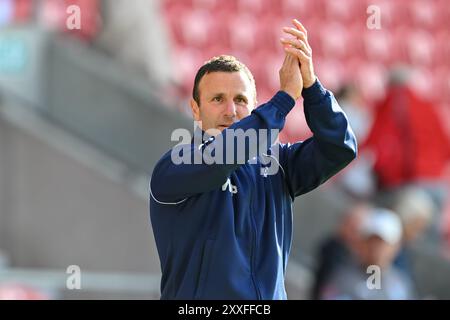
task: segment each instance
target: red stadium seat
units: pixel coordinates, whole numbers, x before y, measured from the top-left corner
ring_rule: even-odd
[[[430,69],[418,66],[414,66],[411,77],[414,81],[411,81],[411,86],[418,95],[427,100],[431,101],[439,97],[439,94],[436,90],[438,85],[438,80],[435,74],[432,73]]]
[[[196,49],[184,48],[182,49],[174,50],[173,55],[172,61],[175,61],[176,65],[175,70],[176,70],[175,74],[177,77],[177,82],[181,84],[181,86],[188,96],[192,87],[196,71],[203,61],[202,60],[200,51]]]
[[[183,6],[183,7],[192,9],[194,0],[163,0],[162,2],[161,0],[162,5],[161,7],[168,11],[172,9],[174,7],[178,7]]]
[[[166,25],[170,35],[172,42],[179,45],[184,44],[184,40],[182,32],[182,25],[179,18],[184,13],[186,9],[181,6],[173,4],[175,5],[164,6],[165,19]]]
[[[249,51],[254,50],[256,44],[256,40],[259,38],[258,33],[258,22],[257,18],[253,15],[246,13],[243,14],[233,15],[232,14],[230,22],[228,25],[228,30],[231,48],[233,50],[240,50]]]
[[[320,79],[323,84],[329,89],[334,91],[334,90],[338,89],[341,85],[346,79],[344,68],[345,65],[338,59],[331,57],[328,58],[324,57],[323,59],[316,57],[315,60],[315,71],[317,75]]]
[[[343,25],[337,22],[331,22],[321,27],[320,31],[314,31],[316,32],[320,32],[320,44],[323,54],[325,58],[343,58],[347,55],[348,44],[347,44],[349,40],[347,30]]]
[[[284,127],[283,131],[284,142],[292,142],[301,141],[311,136],[311,132],[306,122],[303,110],[303,108],[299,106],[303,102],[297,102],[298,106],[293,108],[289,113],[286,119],[285,127]]]
[[[237,12],[242,13],[250,12],[255,15],[255,16],[260,14],[265,8],[265,0],[236,0],[237,10]]]
[[[449,42],[450,36],[450,29],[442,29],[434,34],[435,47],[434,54],[434,66],[437,67],[444,65],[450,66],[450,40]]]
[[[421,30],[411,30],[405,39],[407,39],[407,45],[409,62],[413,65],[425,66],[429,66],[432,64],[434,49],[434,41],[432,36],[428,32]]]
[[[364,17],[366,11],[361,4],[360,0],[338,0],[340,1],[332,0],[324,0],[323,5],[326,13],[326,17],[327,21],[331,21],[335,22],[346,23],[360,17]]]
[[[380,99],[384,95],[387,75],[387,71],[384,65],[374,63],[369,64],[362,64],[356,72],[355,75],[355,79],[364,98],[368,101],[374,101]]]
[[[436,11],[436,7],[432,1],[420,0],[413,0],[408,6],[410,17],[414,26],[422,28],[434,29],[434,26],[437,20],[438,15]]]
[[[215,9],[218,5],[219,1],[217,0],[192,0],[192,7],[198,9],[202,9],[211,10]]]
[[[368,0],[366,2],[366,8],[372,5],[379,8],[380,16],[381,28],[386,29],[392,30],[402,25],[409,25],[410,23],[409,15],[407,11],[407,5],[403,4],[400,0],[393,1],[389,0],[379,0],[375,2]],[[369,16],[366,12],[366,17],[370,17]]]
[[[443,102],[450,101],[450,66],[441,66],[443,65],[430,69],[432,87],[430,94],[434,102],[445,101]]]
[[[390,33],[384,31],[384,29],[379,30],[368,30],[365,32],[364,39],[365,54],[368,59],[372,61],[385,62],[389,61],[393,45]]]
[[[181,23],[181,29],[182,35],[184,42],[190,45],[199,48],[203,46],[207,43],[211,30],[213,17],[211,15],[207,10],[199,9],[183,13],[179,18]]]
[[[433,70],[433,76],[435,79],[435,87],[432,89],[436,99],[450,104],[450,66],[442,66]]]
[[[276,17],[266,16],[263,23],[260,27],[259,32],[260,37],[259,42],[264,44],[264,49],[268,51],[277,52],[282,52],[282,45],[280,42],[280,38],[291,38],[291,36],[283,32],[282,27],[292,27],[292,19],[288,18],[284,18]]]
[[[409,34],[410,29],[407,27],[399,27],[394,30],[392,34],[391,33],[393,46],[391,49],[392,50],[391,55],[391,63],[406,63],[409,58],[407,38]]]
[[[306,19],[306,17],[311,16],[319,17],[321,14],[322,18],[324,16],[323,11],[316,9],[320,6],[319,1],[301,0],[283,0],[279,2],[276,2],[276,5],[280,7],[281,11],[281,18],[286,18],[288,19],[297,18],[300,20]]]
[[[313,49],[316,73],[328,89],[334,90],[346,82],[352,80],[360,85],[364,98],[369,102],[380,97],[384,91],[387,68],[398,63],[410,63],[418,68],[417,74],[421,77],[416,83],[423,88],[428,88],[433,97],[441,102],[450,100],[447,84],[450,65],[450,7],[447,0],[426,1],[422,0],[343,0],[339,1],[329,0],[231,0],[227,1],[209,0],[165,0],[166,18],[171,29],[176,43],[195,52],[185,53],[180,63],[186,80],[196,71],[190,64],[197,66],[211,56],[227,53],[235,55],[250,67],[257,81],[259,100],[271,98],[278,85],[278,71],[282,61],[282,48],[278,38],[285,36],[281,30],[282,26],[291,26],[291,18],[298,18],[309,31],[309,42]],[[381,30],[369,30],[366,23],[369,16],[366,10],[369,5],[376,5],[381,10]],[[433,79],[425,83],[424,78],[433,76]],[[432,90],[430,86],[440,89]]]
[[[448,1],[449,0],[435,0],[433,2],[436,7],[438,28],[441,30],[449,30],[450,28],[450,7]]]
[[[283,61],[283,54],[276,54],[268,52],[263,58],[264,59],[262,65],[264,79],[263,80],[266,84],[269,90],[274,93],[279,90],[279,84],[280,86],[279,77],[279,69],[281,68]]]

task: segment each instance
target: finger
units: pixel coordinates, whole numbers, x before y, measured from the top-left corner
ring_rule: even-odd
[[[307,38],[308,33],[306,29],[302,24],[301,22],[296,19],[293,19],[293,23],[296,28],[304,33],[306,36]]]
[[[287,62],[288,56],[287,52],[286,54],[283,62],[283,64],[284,66]]]
[[[310,59],[302,50],[291,47],[287,47],[286,49],[285,47],[285,51],[297,57],[301,64],[302,63],[309,63]]]
[[[287,39],[281,38],[280,40],[283,44],[292,46],[293,47],[302,50],[306,55],[311,56],[312,52],[310,48],[306,45],[306,43],[300,40],[296,39]]]
[[[286,27],[282,29],[284,30],[283,31],[305,42],[305,43],[311,52],[311,48],[308,42],[307,37],[303,32],[296,29],[294,28]]]
[[[284,32],[289,34],[307,43],[307,38],[305,33],[297,29],[289,27],[284,27],[283,30]]]

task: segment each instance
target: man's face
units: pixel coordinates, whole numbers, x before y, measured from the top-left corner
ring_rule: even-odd
[[[399,244],[396,245],[390,244],[386,242],[378,236],[373,235],[363,240],[365,247],[365,265],[377,265],[382,268],[387,267],[391,264],[397,253],[399,248]]]
[[[199,84],[199,94],[200,106],[192,98],[191,104],[194,120],[201,122],[201,128],[205,131],[212,129],[217,129],[217,132],[208,131],[209,134],[214,135],[228,127],[234,123],[249,115],[255,106],[254,88],[248,76],[242,71],[238,72],[212,72],[204,75]]]

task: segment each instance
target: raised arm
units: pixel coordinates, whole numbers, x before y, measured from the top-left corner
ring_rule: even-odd
[[[325,89],[317,79],[313,86],[303,90],[305,116],[309,127],[313,133],[313,137],[301,142],[281,146],[280,155],[280,162],[286,173],[286,179],[293,198],[314,189],[349,164],[357,156],[357,142],[346,116],[339,106],[332,93]]]
[[[295,20],[293,22],[296,28],[284,28],[285,32],[295,38],[291,39],[281,39],[286,51],[296,56],[299,62],[303,84],[304,112],[307,123],[314,136],[305,141],[281,146],[280,155],[280,163],[285,170],[287,183],[292,197],[305,193],[317,187],[343,168],[357,156],[357,142],[346,116],[338,104],[332,93],[324,88],[314,74],[311,48],[308,42],[307,31],[299,21]]]

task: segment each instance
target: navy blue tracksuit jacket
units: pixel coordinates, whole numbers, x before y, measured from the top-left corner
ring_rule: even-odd
[[[287,299],[284,282],[291,245],[293,221],[292,206],[295,197],[314,189],[343,168],[356,157],[357,149],[356,139],[345,115],[330,91],[326,90],[317,79],[313,86],[303,90],[305,117],[314,137],[292,144],[270,144],[273,139],[269,134],[259,139],[269,141],[267,150],[259,150],[256,154],[246,145],[244,162],[228,164],[173,164],[170,150],[160,160],[154,169],[150,183],[150,216],[162,268],[161,299]],[[296,103],[287,93],[280,91],[270,101],[257,108],[247,117],[233,124],[229,129],[282,129],[287,115]],[[206,147],[214,148],[219,139],[226,140],[226,129],[218,136],[199,143],[193,141],[182,150],[191,156],[204,151]],[[274,160],[279,170],[274,174],[263,174],[269,163],[267,160]],[[278,155],[274,156],[272,151],[274,146],[278,146]]]

